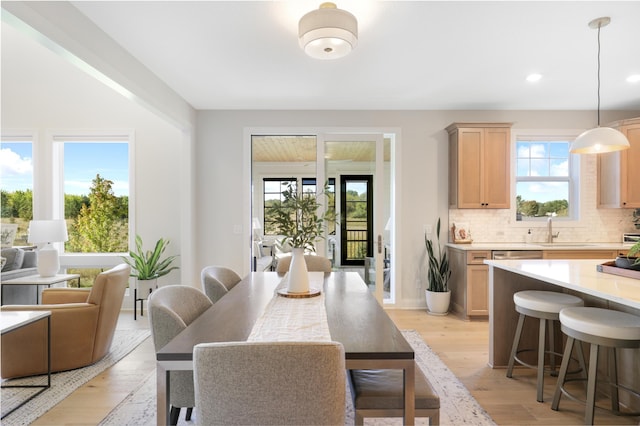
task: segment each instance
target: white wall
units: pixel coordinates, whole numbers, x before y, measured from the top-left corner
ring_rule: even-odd
[[[243,151],[243,131],[249,127],[359,128],[399,128],[402,136],[398,169],[401,185],[401,199],[396,200],[401,213],[396,222],[398,250],[403,255],[396,259],[402,279],[396,305],[403,307],[424,306],[423,292],[425,285],[423,224],[434,225],[439,217],[446,223],[448,216],[448,145],[445,127],[456,121],[514,122],[514,129],[583,129],[593,126],[594,112],[570,111],[198,111],[197,124],[196,170],[198,186],[196,200],[198,238],[196,262],[201,266],[214,263],[226,264],[243,273],[249,272],[249,242],[244,240],[250,229],[247,211],[248,201],[243,199],[244,185],[242,171],[250,163],[250,154]],[[602,122],[638,116],[640,112],[602,112]]]

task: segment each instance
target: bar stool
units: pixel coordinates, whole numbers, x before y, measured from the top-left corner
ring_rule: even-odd
[[[559,320],[559,313],[563,308],[584,306],[583,300],[575,296],[563,293],[547,291],[527,290],[514,293],[513,299],[517,310],[520,314],[511,352],[506,376],[511,378],[515,361],[526,367],[537,369],[537,402],[543,402],[544,375],[544,361],[545,353],[550,353],[550,360],[551,372],[555,371],[555,356],[561,356],[561,353],[556,353],[554,347],[554,321]],[[539,318],[539,332],[537,365],[532,365],[525,362],[518,357],[518,353],[533,351],[534,349],[518,349],[524,323],[525,317]],[[549,350],[545,351],[545,338],[547,321],[549,321]],[[579,350],[579,359],[582,367],[584,368],[583,354]]]
[[[611,392],[612,411],[618,415],[622,414],[619,407],[618,390],[622,388],[640,397],[636,391],[618,385],[617,375],[616,348],[640,348],[640,317],[623,312],[606,309],[590,307],[564,308],[559,315],[562,330],[568,337],[551,408],[554,410],[558,410],[561,393],[574,400],[579,400],[564,389],[569,355],[576,340],[590,343],[590,354],[585,415],[585,424],[593,424],[598,358],[600,345],[610,348],[611,354],[608,367],[609,381]],[[624,413],[624,415],[639,415],[640,413]]]

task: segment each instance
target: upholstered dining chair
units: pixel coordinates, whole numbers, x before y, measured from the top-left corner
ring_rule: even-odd
[[[7,305],[2,307],[2,311],[51,311],[50,325],[51,359],[51,372],[59,372],[87,366],[95,363],[109,353],[129,278],[130,268],[127,264],[121,264],[97,275],[91,288],[50,288],[42,290],[41,305]],[[47,372],[47,335],[46,322],[40,321],[2,336],[1,345],[2,349],[1,370],[1,378],[9,378],[43,374]]]
[[[150,294],[148,301],[149,318],[152,337],[156,352],[163,347],[213,304],[207,296],[199,290],[190,286],[178,285],[173,285],[160,288]],[[187,408],[186,420],[190,420],[195,401],[194,396],[193,371],[171,371],[169,380],[170,388],[170,425],[176,425],[182,406]]]
[[[235,286],[239,282],[241,281],[241,277],[233,270],[222,266],[206,266],[201,272],[201,280],[204,292],[214,304],[217,301]]]
[[[304,256],[305,262],[307,266],[307,270],[311,272],[313,271],[320,272],[331,272],[332,268],[331,261],[327,258],[322,256],[306,254]],[[292,257],[293,256],[288,256],[280,259],[277,264],[276,268],[276,272],[281,273],[286,273],[289,269]]]
[[[194,348],[194,370],[196,417],[198,424],[225,425],[253,424],[268,425],[344,425],[346,372],[343,345],[337,342],[221,342],[197,344]]]

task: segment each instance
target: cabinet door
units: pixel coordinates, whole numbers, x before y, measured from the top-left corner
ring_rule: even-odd
[[[621,192],[621,207],[630,208],[640,208],[640,124],[627,126],[622,129],[630,142],[631,148],[626,150],[622,151],[620,168],[621,180],[620,178]]]
[[[613,259],[617,256],[618,250],[545,250],[543,253],[543,259]]]
[[[483,179],[482,174],[483,148],[482,149],[484,130],[480,128],[474,128],[472,129],[460,129],[458,133],[458,157],[457,162],[458,178],[458,183],[457,200],[458,208],[481,208],[483,203],[482,194]]]
[[[488,265],[467,265],[467,316],[488,316],[489,312],[488,299],[489,280],[488,279]]]
[[[620,126],[619,129],[629,140],[631,147],[626,150],[601,154],[598,155],[598,165],[597,208],[640,208],[640,167],[637,166],[640,162],[640,119],[634,119],[632,123]]]
[[[484,130],[483,161],[483,197],[484,208],[506,209],[510,207],[510,129],[500,128],[488,128]]]

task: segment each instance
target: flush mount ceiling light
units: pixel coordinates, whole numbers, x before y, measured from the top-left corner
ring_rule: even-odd
[[[626,137],[619,131],[609,127],[600,127],[600,29],[610,23],[610,17],[602,17],[593,20],[588,24],[590,28],[598,30],[597,79],[597,97],[598,101],[597,108],[597,121],[598,127],[585,131],[575,139],[570,148],[571,153],[585,154],[610,152],[628,149],[630,145]]]
[[[319,8],[304,15],[299,22],[299,44],[309,56],[318,59],[337,59],[350,53],[357,43],[358,30],[355,16],[344,10],[338,9],[334,3],[326,2],[321,4]]]

